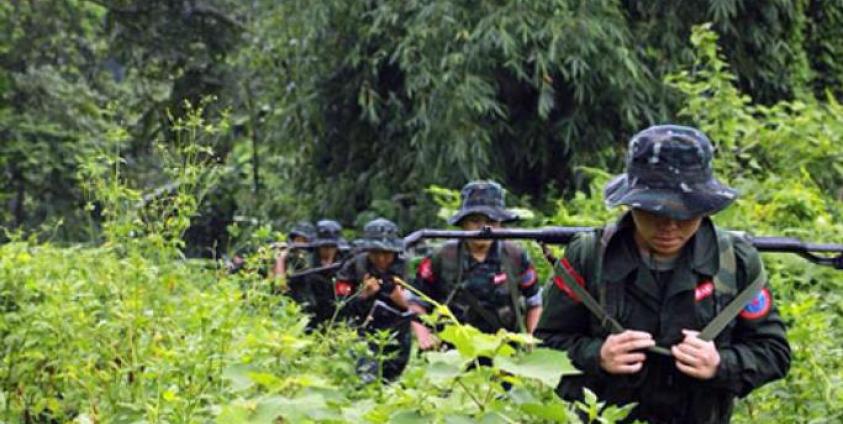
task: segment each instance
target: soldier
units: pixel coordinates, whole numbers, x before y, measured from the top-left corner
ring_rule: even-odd
[[[341,315],[359,328],[361,335],[368,335],[378,330],[391,330],[395,341],[383,349],[370,341],[370,350],[374,355],[379,351],[387,358],[382,365],[382,378],[389,381],[398,377],[408,362],[411,343],[409,331],[409,317],[408,308],[403,287],[406,265],[400,255],[403,250],[402,241],[398,236],[397,226],[389,220],[379,218],[365,224],[363,237],[356,246],[361,251],[347,261],[338,273],[335,288],[336,297],[342,306]],[[376,358],[362,358],[358,364],[358,372],[364,382],[373,381],[378,375],[379,364]]]
[[[335,270],[327,270],[319,272],[311,273],[303,277],[290,278],[290,296],[298,303],[303,306],[303,310],[312,316],[307,328],[312,329],[332,318],[335,310],[335,304],[333,290]],[[317,222],[315,238],[311,244],[313,250],[307,268],[318,268],[334,264],[342,260],[341,249],[347,244],[341,235],[342,227],[336,220],[321,220]]]
[[[272,276],[285,276],[302,271],[309,266],[309,250],[305,248],[296,246],[307,245],[315,236],[316,230],[312,223],[305,221],[299,221],[292,227],[287,236],[287,246],[282,246],[281,251],[276,257],[272,272]]]
[[[716,228],[709,216],[727,207],[736,198],[736,192],[717,181],[712,174],[712,147],[707,137],[695,128],[669,125],[651,127],[631,138],[625,172],[605,186],[607,206],[626,205],[632,208],[616,223],[596,232],[580,234],[568,247],[560,264],[563,271],[548,287],[545,309],[535,334],[549,346],[565,350],[583,375],[563,377],[557,391],[566,400],[582,399],[584,386],[611,404],[637,403],[629,418],[656,423],[720,423],[729,421],[735,396],[744,396],[763,384],[783,377],[789,368],[790,352],[784,325],[775,307],[770,288],[756,289],[766,282],[764,267],[757,251],[745,238]],[[734,303],[734,315],[722,314],[731,300],[748,286],[755,299],[747,304]],[[700,336],[709,324],[726,326],[719,334]],[[613,320],[617,325],[611,332],[603,325]],[[590,299],[576,293],[584,287]]]
[[[506,241],[471,239],[464,241],[450,241],[420,262],[415,282],[416,288],[434,300],[449,306],[461,323],[472,325],[484,332],[493,333],[500,329],[532,333],[541,312],[542,297],[535,270],[526,252],[516,244]],[[503,223],[517,220],[518,216],[504,208],[504,192],[499,184],[489,181],[476,181],[467,184],[461,191],[461,205],[458,213],[449,219],[449,224],[461,226],[465,230],[476,230],[487,226],[499,228]],[[439,343],[429,329],[421,323],[413,322],[411,326],[423,351],[433,348]],[[430,306],[417,296],[410,295],[410,309],[420,314],[428,313]]]

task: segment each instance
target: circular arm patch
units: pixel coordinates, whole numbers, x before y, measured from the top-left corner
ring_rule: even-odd
[[[767,288],[763,288],[745,307],[740,313],[740,317],[749,320],[754,320],[766,316],[772,306],[772,296]]]

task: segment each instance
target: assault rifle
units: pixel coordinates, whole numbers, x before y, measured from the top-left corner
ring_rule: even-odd
[[[555,227],[533,228],[493,228],[488,226],[479,230],[467,231],[455,230],[423,229],[415,231],[404,238],[405,249],[414,245],[424,239],[511,239],[534,240],[540,243],[551,244],[568,244],[577,233],[595,231],[593,227]],[[760,252],[795,253],[815,264],[829,266],[843,271],[843,244],[806,243],[796,238],[745,235],[748,239]]]

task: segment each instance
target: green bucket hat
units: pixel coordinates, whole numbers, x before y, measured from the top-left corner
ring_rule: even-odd
[[[625,205],[681,220],[714,214],[731,204],[737,198],[737,192],[714,178],[712,166],[713,148],[707,136],[700,131],[690,127],[674,125],[661,125],[648,128],[638,133],[630,141],[626,161],[626,173],[616,177],[605,186],[604,193],[606,206]]]
[[[461,203],[460,208],[457,213],[448,220],[448,224],[457,225],[466,217],[473,214],[478,214],[483,215],[494,221],[505,222],[509,222],[517,220],[519,216],[505,208],[505,194],[503,188],[498,183],[491,181],[473,181],[465,185],[461,191]]]
[[[363,232],[363,236],[358,242],[356,246],[363,250],[378,250],[399,253],[403,251],[403,241],[398,235],[398,228],[396,224],[389,220],[382,218],[378,218],[367,223],[364,227]]]

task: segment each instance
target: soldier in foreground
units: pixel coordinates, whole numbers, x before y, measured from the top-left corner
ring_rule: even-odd
[[[408,308],[404,290],[400,283],[405,279],[406,265],[400,255],[403,250],[402,241],[398,236],[398,227],[389,220],[379,218],[365,224],[363,237],[355,247],[361,251],[347,261],[336,275],[335,291],[341,310],[340,315],[358,328],[361,336],[368,336],[379,330],[391,331],[393,338],[392,342],[383,349],[371,341],[369,345],[371,356],[360,359],[357,368],[362,380],[367,383],[373,381],[379,376],[388,381],[395,379],[401,374],[409,359],[411,343]],[[376,357],[379,351],[385,359],[379,371],[379,363]]]
[[[696,129],[670,125],[652,127],[641,132],[630,140],[626,173],[615,178],[604,188],[607,206],[627,205],[632,209],[616,223],[597,232],[578,235],[566,250],[561,272],[548,287],[545,309],[535,333],[547,346],[565,350],[583,375],[563,377],[557,391],[566,400],[582,399],[585,386],[610,404],[638,403],[629,418],[656,423],[718,423],[730,421],[735,396],[744,396],[763,384],[783,377],[789,369],[790,353],[785,327],[774,304],[770,286],[757,291],[754,299],[711,340],[699,336],[702,329],[714,321],[736,295],[748,286],[767,282],[764,267],[757,250],[742,237],[718,229],[708,217],[730,205],[737,193],[716,180],[712,173],[712,147],[707,137]],[[586,289],[593,299],[600,299],[598,312],[571,288],[576,284]],[[605,322],[616,319],[622,331],[606,329]],[[595,317],[604,311],[608,318]]]
[[[535,270],[526,252],[516,244],[508,241],[472,239],[461,241],[451,241],[420,262],[415,282],[415,287],[434,300],[449,306],[461,323],[469,324],[487,333],[495,333],[500,329],[532,333],[541,312],[542,297]],[[461,190],[461,209],[448,222],[453,225],[459,225],[465,230],[475,230],[487,226],[498,228],[504,223],[516,220],[517,216],[504,208],[504,192],[499,184],[489,181],[476,181],[468,184]],[[412,327],[422,350],[434,348],[439,343],[429,328],[418,322],[413,322]],[[416,296],[410,296],[410,309],[420,314],[426,314],[431,306]]]

